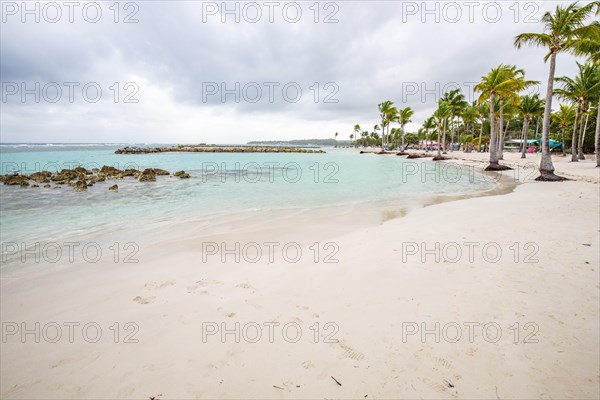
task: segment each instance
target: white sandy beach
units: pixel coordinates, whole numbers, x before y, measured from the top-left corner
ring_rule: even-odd
[[[296,232],[294,218],[279,218],[259,226],[206,238],[188,226],[177,234],[128,239],[139,242],[138,263],[109,262],[24,265],[25,273],[1,276],[1,300],[3,328],[1,398],[155,398],[166,399],[220,398],[458,398],[462,399],[559,398],[596,399],[600,397],[599,306],[600,171],[592,159],[576,163],[554,156],[557,173],[574,180],[560,183],[533,182],[529,173],[519,175],[524,182],[509,193],[450,201],[410,210],[403,216],[381,215],[381,223],[340,224],[335,215],[321,218],[313,226],[302,220],[303,229]],[[285,260],[277,250],[272,264],[265,255],[256,263],[228,258],[224,264],[218,255],[202,257],[202,244],[211,241],[230,243],[299,242],[304,254],[296,264]],[[446,259],[435,260],[435,253],[422,260],[423,242],[428,249],[447,249]],[[447,156],[484,161],[490,154],[456,152]],[[531,155],[524,161],[509,152],[504,163],[539,163],[539,156]],[[34,332],[21,338],[22,321],[31,329],[40,322],[39,344]],[[221,338],[222,327],[232,330],[239,321],[239,343],[233,332]],[[310,245],[318,241],[320,250],[316,263]],[[62,336],[52,344],[56,324],[62,327]],[[95,335],[95,325],[103,329],[97,343],[89,343]],[[72,343],[68,339],[68,322],[75,323]],[[323,262],[335,248],[337,263]],[[81,328],[87,323],[95,323],[84,338]],[[262,327],[262,336],[253,344],[257,325]],[[459,248],[463,253],[454,263],[453,249]],[[138,343],[125,343],[129,332]],[[496,261],[495,248],[503,253]],[[422,338],[422,327],[431,332]],[[19,332],[6,334],[17,325]],[[206,334],[217,326],[219,333]],[[302,331],[294,344],[298,326]]]

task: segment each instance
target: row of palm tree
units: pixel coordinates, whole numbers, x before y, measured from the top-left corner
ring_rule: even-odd
[[[554,168],[551,157],[551,151],[549,142],[552,106],[552,100],[554,92],[554,83],[557,54],[562,53],[569,53],[586,56],[592,62],[599,57],[597,53],[600,36],[600,24],[597,20],[586,26],[586,22],[590,16],[600,14],[600,1],[594,1],[580,7],[578,2],[566,6],[558,5],[554,12],[546,12],[542,18],[545,30],[541,33],[522,33],[516,37],[514,43],[517,48],[521,48],[524,44],[547,48],[548,52],[544,58],[544,62],[550,60],[546,94],[542,133],[542,154],[540,168],[540,176],[537,180],[555,181],[563,179],[554,174]],[[598,146],[595,153],[600,154]],[[598,126],[596,132],[598,137]]]
[[[588,122],[591,102],[595,100],[600,94],[600,66],[589,63],[585,64],[576,63],[579,70],[575,78],[565,77],[560,77],[555,80],[562,83],[562,87],[553,92],[561,98],[569,102],[576,107],[572,138],[572,161],[584,160],[583,147],[585,128]],[[578,132],[578,124],[579,126],[579,135]]]
[[[542,123],[541,141],[543,145],[539,180],[563,180],[554,174],[550,144],[550,128],[552,124],[560,130],[565,156],[566,130],[573,126],[571,145],[572,161],[584,159],[583,146],[592,107],[598,107],[595,141],[597,166],[600,166],[600,22],[585,23],[592,16],[600,14],[600,1],[594,1],[582,6],[577,2],[566,6],[558,5],[554,11],[545,13],[542,19],[544,29],[542,33],[522,33],[515,38],[514,44],[518,49],[527,44],[549,49],[543,61],[550,62],[545,100],[538,95],[521,95],[523,91],[539,82],[526,79],[524,70],[514,65],[501,64],[482,77],[475,89],[479,96],[477,101],[469,104],[459,89],[449,91],[440,98],[433,115],[425,120],[417,135],[428,140],[431,134],[437,134],[437,156],[433,159],[442,159],[442,152],[446,153],[446,137],[450,134],[450,151],[454,151],[454,144],[458,138],[459,148],[465,145],[465,151],[470,151],[476,143],[479,151],[489,142],[490,156],[488,170],[499,170],[508,168],[499,162],[503,157],[505,137],[511,122],[521,124],[521,157],[526,157],[526,146],[531,125],[535,121],[537,138],[540,119]],[[373,132],[361,131],[360,126],[355,124],[355,134],[350,136],[356,144],[373,145],[375,140],[380,141],[381,149],[384,153],[387,145],[405,147],[405,127],[414,113],[411,108],[397,109],[391,100],[378,104],[380,127],[375,126]],[[578,74],[574,77],[555,77],[557,57],[561,53],[568,53],[588,58],[584,64],[578,63]],[[553,95],[570,104],[561,104],[556,112],[552,112]],[[475,125],[480,124],[479,137],[475,139]],[[390,128],[391,122],[397,122],[400,128]],[[489,137],[484,136],[484,127],[489,131]],[[554,88],[555,79],[560,87]],[[376,133],[381,129],[381,137]]]

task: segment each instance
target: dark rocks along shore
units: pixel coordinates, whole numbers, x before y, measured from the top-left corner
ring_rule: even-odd
[[[46,188],[66,186],[72,187],[77,191],[83,191],[92,186],[96,183],[108,180],[123,179],[129,177],[137,180],[141,182],[156,181],[156,176],[166,176],[171,175],[169,171],[157,168],[147,168],[142,171],[135,169],[127,169],[121,170],[117,168],[105,165],[101,169],[95,168],[88,170],[83,167],[79,167],[72,169],[64,169],[59,172],[41,171],[26,175],[17,174],[0,175],[0,181],[5,185],[16,185],[24,187],[30,186],[36,189],[41,183]],[[178,171],[172,175],[184,179],[190,178],[190,175],[184,171]],[[109,190],[118,190],[117,184],[110,186]]]

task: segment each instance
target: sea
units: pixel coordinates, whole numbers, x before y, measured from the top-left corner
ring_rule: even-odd
[[[423,204],[435,197],[461,195],[491,190],[497,185],[496,181],[480,172],[481,165],[433,162],[430,158],[414,159],[392,155],[360,154],[360,149],[323,147],[324,154],[298,153],[195,153],[114,154],[116,149],[132,144],[118,143],[98,144],[80,143],[2,143],[0,147],[1,174],[27,174],[44,170],[54,172],[79,166],[91,169],[106,165],[120,168],[160,168],[173,172],[183,170],[190,174],[189,180],[170,176],[158,176],[156,182],[140,182],[132,178],[97,183],[81,193],[66,185],[59,188],[27,187],[0,185],[0,241],[4,253],[8,243],[27,244],[90,238],[100,234],[105,237],[136,227],[137,231],[152,230],[152,235],[160,235],[162,229],[182,223],[194,225],[200,231],[234,216],[239,216],[241,224],[248,215],[260,213],[264,219],[270,212],[287,213],[301,212],[322,216],[324,210],[349,210],[349,218],[365,215],[381,206],[401,208],[405,204]],[[114,182],[120,187],[116,192],[107,190]]]

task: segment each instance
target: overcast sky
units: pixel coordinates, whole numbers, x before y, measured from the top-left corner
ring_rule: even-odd
[[[142,1],[124,2],[76,2],[74,7],[59,1],[55,3],[29,2],[25,11],[21,2],[3,1],[1,32],[1,79],[2,83],[1,142],[244,143],[248,141],[303,138],[332,138],[336,131],[346,140],[357,122],[370,131],[378,121],[377,103],[390,99],[399,107],[411,106],[416,112],[407,130],[414,130],[431,114],[442,91],[459,86],[472,101],[472,86],[492,67],[502,63],[515,64],[526,71],[527,78],[543,82],[538,90],[544,94],[548,66],[543,63],[544,50],[532,48],[515,49],[512,42],[516,33],[541,31],[540,16],[561,2],[496,1],[432,2],[371,1],[299,2],[261,2]],[[559,55],[556,76],[573,74],[576,69],[574,57]]]

